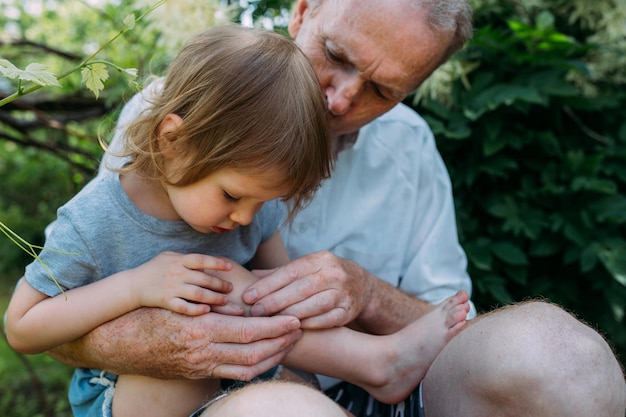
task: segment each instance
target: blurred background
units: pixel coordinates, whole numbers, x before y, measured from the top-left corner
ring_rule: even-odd
[[[429,121],[453,182],[460,238],[469,258],[469,271],[474,283],[474,301],[481,312],[521,300],[542,298],[559,304],[608,337],[622,363],[626,362],[626,135],[626,0],[472,0],[476,33],[472,41],[405,101]],[[147,0],[0,0],[0,58],[22,69],[31,63],[41,63],[57,76],[76,67],[125,28],[129,29],[100,52],[97,59],[111,64],[98,97],[82,83],[80,71],[61,79],[61,87],[46,87],[0,106],[0,224],[33,245],[42,245],[44,227],[55,218],[56,209],[83,187],[94,175],[103,152],[98,139],[108,140],[121,106],[152,77],[161,75],[172,56],[189,36],[207,27],[232,21],[284,31],[292,1],[167,0],[131,27],[125,19],[130,15],[140,16],[155,4]],[[72,371],[43,355],[19,356],[0,337],[0,416],[71,416],[65,394]],[[4,312],[14,284],[32,258],[6,236],[0,234],[0,311]],[[0,76],[0,101],[18,91],[16,80]]]

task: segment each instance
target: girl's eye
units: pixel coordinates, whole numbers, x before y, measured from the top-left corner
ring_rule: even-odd
[[[235,202],[239,200],[240,199],[231,195],[225,191],[223,193],[225,198],[230,201]]]

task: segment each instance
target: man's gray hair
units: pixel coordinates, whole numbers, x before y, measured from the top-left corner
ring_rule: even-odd
[[[448,33],[453,31],[454,35],[450,44],[440,64],[444,62],[457,51],[461,49],[464,45],[473,36],[472,13],[468,0],[403,0],[409,2],[416,8],[427,12],[426,19],[428,23],[436,33]]]

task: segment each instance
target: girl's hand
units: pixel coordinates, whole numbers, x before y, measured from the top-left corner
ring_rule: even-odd
[[[141,306],[165,308],[178,313],[193,316],[204,314],[211,311],[211,305],[221,306],[220,311],[230,312],[231,315],[239,315],[243,313],[240,306],[230,305],[227,294],[232,291],[233,287],[231,283],[211,274],[211,271],[227,271],[232,268],[233,262],[225,258],[199,254],[182,254],[171,252],[163,252],[151,260],[137,267],[133,272],[133,291]]]

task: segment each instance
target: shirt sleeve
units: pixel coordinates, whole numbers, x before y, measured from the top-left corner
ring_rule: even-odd
[[[471,294],[472,288],[471,280],[467,272],[467,259],[458,239],[458,234],[451,182],[445,165],[436,147],[433,135],[426,125],[414,132],[423,136],[423,146],[419,155],[417,175],[414,179],[417,190],[411,229],[412,238],[407,249],[403,275],[400,282],[400,288],[432,303],[437,303],[452,295],[461,288]],[[475,307],[471,304],[470,317],[476,314]]]
[[[81,236],[60,210],[59,218],[49,225],[49,233],[44,248],[33,262],[26,267],[24,278],[35,289],[51,297],[57,295],[62,291],[88,284],[97,276],[97,267],[90,253]]]

